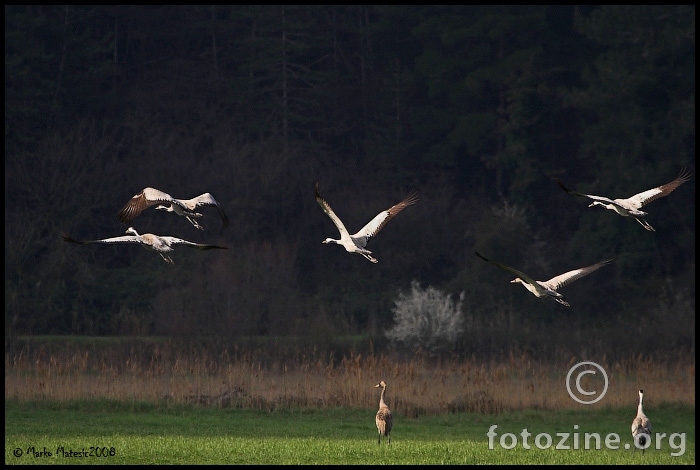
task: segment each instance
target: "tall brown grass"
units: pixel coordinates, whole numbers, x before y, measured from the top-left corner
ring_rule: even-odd
[[[655,360],[641,356],[610,362],[604,358],[562,357],[556,360],[536,360],[526,354],[511,353],[501,360],[457,359],[433,359],[417,353],[412,357],[403,359],[387,354],[348,353],[341,356],[311,348],[290,348],[283,354],[272,355],[267,349],[224,348],[217,352],[205,347],[184,347],[165,341],[118,347],[95,347],[91,345],[72,345],[62,348],[39,346],[5,347],[5,398],[17,400],[80,400],[92,398],[273,410],[279,408],[336,407],[373,408],[378,406],[379,394],[373,386],[381,380],[387,381],[387,401],[393,412],[408,416],[462,412],[496,413],[507,410],[540,409],[579,409],[583,406],[570,399],[564,380],[570,367],[583,360],[594,360],[606,369],[610,382],[606,397],[594,406],[636,408],[637,389],[644,388],[647,408],[665,402],[695,404],[695,356]]]

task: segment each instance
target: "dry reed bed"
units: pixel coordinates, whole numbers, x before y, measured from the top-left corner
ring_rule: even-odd
[[[407,416],[461,412],[497,413],[504,410],[539,409],[576,409],[582,406],[571,399],[566,390],[565,379],[568,369],[581,360],[573,357],[569,361],[554,364],[536,361],[525,355],[512,354],[506,360],[484,362],[476,360],[431,360],[422,356],[400,361],[387,355],[350,354],[339,359],[329,354],[297,352],[289,355],[287,360],[275,360],[262,351],[211,354],[205,351],[184,353],[173,348],[155,346],[149,350],[122,352],[108,351],[100,353],[72,350],[48,353],[42,348],[32,352],[5,353],[5,398],[22,400],[42,399],[63,401],[96,398],[153,402],[194,403],[210,406],[264,409],[307,407],[345,407],[376,408],[380,394],[373,386],[382,379],[388,383],[387,401],[394,412]],[[636,406],[638,388],[644,388],[647,408],[663,402],[695,404],[695,357],[656,362],[640,357],[609,363],[603,357],[598,361],[607,371],[610,381],[607,397],[596,406]]]

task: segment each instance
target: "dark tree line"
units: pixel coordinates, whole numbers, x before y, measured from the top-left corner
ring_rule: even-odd
[[[392,302],[415,281],[457,295],[464,290],[465,335],[457,353],[497,353],[515,347],[549,354],[562,349],[634,353],[645,338],[662,350],[694,350],[695,243],[694,180],[647,207],[653,234],[633,222],[562,192],[555,178],[583,192],[623,198],[672,180],[684,165],[695,171],[695,10],[693,6],[417,6],[26,6],[5,6],[5,334],[272,335],[381,335],[392,326]],[[209,190],[226,210],[232,226],[223,231],[215,213],[206,213],[202,233],[177,216],[150,210],[133,222],[137,230],[229,246],[225,253],[178,249],[171,267],[155,255],[131,246],[74,246],[61,242],[61,231],[81,240],[123,235],[116,213],[131,196],[148,185],[185,199]],[[378,265],[321,241],[337,231],[314,200],[315,183],[352,232],[415,188],[421,201],[405,210],[370,243]],[[562,290],[572,308],[534,298],[504,273],[473,256],[475,250],[543,279],[614,255],[616,263]]]

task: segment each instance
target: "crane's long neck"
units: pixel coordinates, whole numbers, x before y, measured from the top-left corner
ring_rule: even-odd
[[[385,398],[386,387],[385,385],[382,389],[380,396],[380,404],[379,402],[380,407],[386,407]]]
[[[167,204],[161,204],[156,207],[157,210],[163,210],[169,212],[174,212],[179,215],[188,214],[195,212],[193,211],[189,211],[185,209],[178,204],[172,203]]]
[[[639,416],[644,415],[643,408],[643,397],[644,396],[640,395],[637,414]]]
[[[139,238],[140,240],[141,236],[141,235],[137,233],[137,232],[133,227],[129,227],[126,231],[125,233],[127,233],[135,236]]]

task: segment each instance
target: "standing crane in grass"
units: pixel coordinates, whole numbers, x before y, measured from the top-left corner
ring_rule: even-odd
[[[385,402],[385,394],[387,385],[383,380],[376,384],[374,388],[381,388],[379,407],[375,417],[375,421],[378,431],[378,444],[381,444],[381,437],[385,436],[389,445],[391,441],[389,436],[393,426],[393,416],[391,411]]]
[[[642,448],[643,454],[645,449],[648,445],[648,442],[651,438],[651,431],[652,427],[650,421],[643,411],[643,390],[639,389],[639,401],[637,410],[637,414],[632,423],[631,427],[631,431],[633,438],[635,441],[633,444],[634,448],[637,448],[637,442]]]

